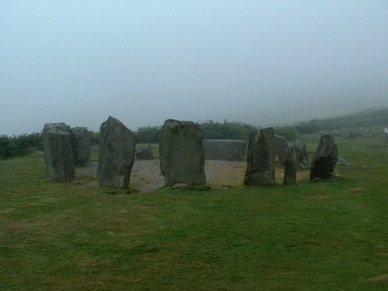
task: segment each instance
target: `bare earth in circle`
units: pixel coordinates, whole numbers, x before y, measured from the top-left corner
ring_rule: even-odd
[[[213,188],[225,188],[243,185],[246,166],[246,162],[236,161],[205,160],[205,164],[206,184]],[[153,160],[136,160],[132,169],[129,187],[138,191],[139,192],[152,192],[164,186],[164,179],[160,171],[160,167],[158,158]],[[85,176],[94,176],[95,178],[98,163],[94,160],[89,167],[76,168],[75,173],[76,179]],[[97,185],[97,181],[93,181],[88,184]]]

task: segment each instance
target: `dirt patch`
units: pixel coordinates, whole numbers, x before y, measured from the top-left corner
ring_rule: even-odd
[[[388,257],[388,253],[377,253],[377,255],[381,256],[385,256]]]
[[[227,188],[242,185],[245,173],[246,162],[232,161],[225,161],[207,160],[205,164],[206,183],[213,188]],[[131,188],[139,192],[152,192],[164,186],[164,178],[160,171],[160,162],[156,158],[155,160],[135,161],[132,169],[130,183]],[[91,185],[97,185],[96,175],[98,163],[94,161],[88,167],[76,168],[75,172],[76,178],[75,183],[79,183]]]
[[[246,161],[232,161],[210,160],[206,160],[205,163],[206,184],[214,189],[225,189],[243,185],[246,167]],[[138,192],[152,192],[164,186],[164,178],[161,174],[160,167],[160,162],[158,158],[153,160],[138,160],[134,163],[131,174],[130,183],[130,188]],[[85,185],[97,185],[96,175],[98,164],[95,160],[87,167],[76,168],[75,173],[76,178],[74,182],[76,184]],[[280,165],[276,165],[276,184],[283,184],[284,168]],[[308,180],[309,170],[299,170],[297,174],[297,183],[303,183]]]
[[[207,183],[210,186],[214,188],[225,188],[243,185],[246,167],[246,162],[230,161],[207,160],[205,163],[205,171]]]
[[[331,198],[330,196],[324,195],[316,195],[312,196],[309,196],[308,199],[313,200],[326,200]]]
[[[384,275],[379,275],[369,279],[368,281],[375,282],[388,280],[388,274],[382,274]]]
[[[361,192],[368,191],[368,189],[360,187],[354,187],[356,188],[351,188],[350,191],[353,192]]]

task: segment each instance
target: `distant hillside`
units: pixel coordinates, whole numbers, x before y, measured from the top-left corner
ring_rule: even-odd
[[[324,119],[313,119],[308,122],[304,122],[300,123],[295,126],[298,132],[303,133],[315,133],[320,131],[329,130],[336,130],[346,128],[354,128],[374,126],[388,126],[388,107],[382,107],[378,108],[373,108],[360,111],[352,114],[334,118]]]

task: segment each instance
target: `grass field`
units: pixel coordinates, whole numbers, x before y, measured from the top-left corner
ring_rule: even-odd
[[[339,154],[355,166],[338,166],[335,177],[325,182],[306,182],[291,186],[252,187],[242,186],[225,190],[162,189],[151,193],[128,194],[128,191],[113,191],[107,187],[90,186],[77,180],[72,183],[55,182],[47,177],[43,159],[28,157],[0,161],[0,290],[388,290],[388,148],[382,145],[382,136],[365,139],[335,139],[339,149]],[[308,150],[313,152],[320,137],[315,135],[301,137],[308,143]]]

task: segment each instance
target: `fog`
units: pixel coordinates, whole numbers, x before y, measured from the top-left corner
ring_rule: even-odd
[[[173,0],[157,1],[28,1],[0,1],[0,135],[39,132],[47,122],[64,122],[72,126],[86,126],[91,130],[99,130],[99,126],[110,115],[116,117],[133,130],[143,126],[162,125],[167,118],[197,121],[239,121],[259,126],[273,125],[334,116],[367,108],[388,105],[388,2],[384,0],[367,1],[363,0],[285,1],[232,0],[192,1]]]

